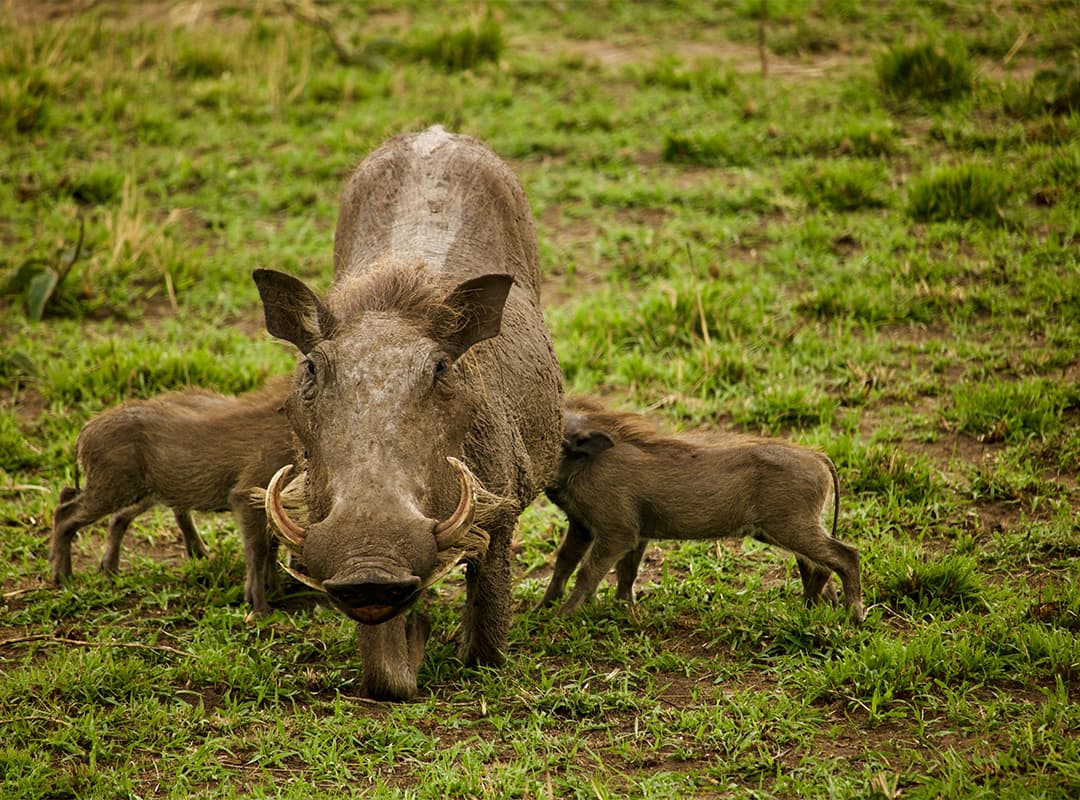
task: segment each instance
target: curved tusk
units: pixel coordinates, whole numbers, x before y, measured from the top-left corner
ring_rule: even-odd
[[[317,591],[325,593],[326,591],[322,583],[309,576],[302,573],[294,569],[282,559],[279,559],[278,564],[283,570],[299,582]]]
[[[472,486],[473,477],[467,466],[457,458],[447,457],[449,463],[458,470],[461,492],[459,504],[451,516],[437,525],[434,530],[437,549],[441,551],[452,547],[458,543],[471,526],[476,504]]]
[[[306,531],[289,517],[281,503],[281,486],[286,474],[293,470],[293,465],[289,464],[279,469],[271,479],[266,491],[264,502],[264,507],[268,517],[287,546],[298,551],[302,551],[306,535]]]

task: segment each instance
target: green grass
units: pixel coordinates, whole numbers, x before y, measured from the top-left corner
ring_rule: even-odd
[[[884,91],[888,94],[904,99],[914,97],[936,102],[945,102],[965,96],[971,92],[973,84],[973,73],[966,46],[959,39],[951,39],[942,44],[934,41],[926,41],[911,45],[894,47],[881,57],[877,65],[878,78]]]
[[[822,164],[798,165],[788,181],[793,191],[803,196],[810,206],[834,211],[847,212],[863,208],[871,209],[888,205],[883,186],[887,172],[885,166],[876,162],[866,162],[836,160]],[[862,150],[870,146],[869,136],[861,144]]]
[[[1006,217],[1006,208],[1009,202],[1009,178],[998,170],[980,163],[971,163],[937,170],[929,175],[916,181],[909,191],[908,212],[914,219],[925,221],[964,220],[972,219],[995,223],[1003,222]]]
[[[387,3],[362,9],[336,0],[312,5],[118,3],[47,10],[16,3],[0,22],[0,588],[0,798],[373,797],[1073,797],[1079,793],[1080,490],[1080,269],[1076,219],[1080,196],[1075,47],[1080,21],[1070,4],[784,2],[578,3]],[[660,543],[646,551],[633,610],[618,605],[608,584],[571,620],[527,611],[542,595],[566,521],[542,499],[522,516],[515,559],[515,617],[505,666],[468,670],[455,657],[464,581],[453,574],[425,602],[435,624],[415,703],[383,704],[362,699],[353,623],[292,586],[267,621],[245,619],[241,542],[228,515],[198,517],[213,557],[187,562],[169,510],[145,514],[131,527],[115,584],[96,574],[105,530],[85,530],[75,544],[75,583],[61,590],[47,585],[47,534],[60,487],[71,484],[74,439],[85,420],[118,403],[192,384],[241,393],[292,367],[293,353],[266,335],[250,271],[271,266],[328,286],[337,200],[348,169],[387,136],[437,123],[484,138],[519,174],[534,209],[543,261],[545,312],[569,387],[624,409],[647,410],[672,429],[738,430],[789,437],[829,453],[841,476],[839,536],[860,548],[868,622],[854,628],[840,609],[805,605],[791,556],[753,541]]]
[[[970,435],[989,441],[1020,441],[1030,438],[1046,439],[1060,431],[1065,410],[1080,407],[1080,394],[1074,386],[1044,379],[1029,379],[1014,382],[983,381],[976,385],[962,383],[953,387],[953,408],[946,413],[959,428]]]
[[[413,57],[427,61],[448,71],[454,71],[472,68],[486,61],[497,63],[506,45],[500,25],[489,12],[475,24],[451,30],[421,35],[410,49]]]

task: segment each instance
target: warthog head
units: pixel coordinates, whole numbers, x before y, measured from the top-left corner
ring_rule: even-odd
[[[269,333],[293,343],[302,355],[284,410],[303,453],[308,524],[300,526],[275,502],[277,483],[269,491],[269,506],[281,533],[300,551],[308,573],[339,609],[360,622],[378,625],[410,607],[434,570],[440,551],[454,546],[472,524],[475,502],[472,475],[460,460],[473,406],[468,397],[484,389],[464,356],[473,345],[498,334],[512,278],[504,274],[481,275],[447,287],[422,264],[391,264],[341,280],[323,303],[302,281],[280,272],[262,269],[254,271]]]

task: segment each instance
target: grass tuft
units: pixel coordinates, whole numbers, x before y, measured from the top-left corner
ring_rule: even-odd
[[[733,410],[733,417],[737,423],[750,429],[754,429],[773,434],[778,434],[789,428],[803,429],[832,424],[838,404],[836,400],[813,386],[800,385],[793,387],[767,386],[758,394]]]
[[[20,426],[17,416],[7,409],[0,409],[0,469],[9,472],[38,465],[41,460],[35,452],[28,446],[26,437]]]
[[[1010,186],[1006,177],[992,167],[979,163],[970,163],[951,167],[945,167],[917,180],[910,189],[908,199],[908,214],[917,221],[975,220],[996,224],[1004,222],[1009,201]]]
[[[1072,114],[1080,112],[1080,48],[1074,49],[1070,60],[1058,64],[1051,68],[1037,72],[1033,80],[1033,90],[1039,97],[1045,109],[1055,114]]]
[[[1023,118],[1036,118],[1047,113],[1059,115],[1073,114],[1080,111],[1080,49],[1074,49],[1069,59],[1063,60],[1051,67],[1039,70],[1028,82],[1017,85],[1007,84],[1002,93],[1004,108],[1011,115]]]
[[[973,85],[973,73],[966,47],[957,39],[950,39],[945,42],[927,41],[912,45],[895,46],[883,55],[877,63],[878,78],[883,91],[889,96],[901,99],[917,98],[935,102],[946,102],[970,95]]]
[[[642,87],[661,87],[674,90],[695,92],[707,98],[722,96],[731,93],[737,86],[736,73],[728,66],[716,61],[704,60],[688,64],[678,57],[667,56],[633,72]]]
[[[444,30],[421,36],[409,48],[414,58],[426,61],[448,72],[455,72],[474,68],[485,62],[498,62],[506,46],[506,42],[501,26],[491,13],[486,13],[479,22],[450,30]]]
[[[661,151],[661,159],[667,163],[709,166],[751,166],[760,154],[760,148],[744,136],[734,134],[728,130],[704,131],[686,130],[688,131],[669,131],[664,134]]]
[[[998,381],[976,385],[964,383],[958,384],[952,390],[952,406],[944,412],[946,419],[960,431],[986,442],[1021,442],[1030,438],[1045,439],[1060,430],[1064,411],[1080,403],[1080,394],[1074,389],[1039,378],[1014,382]]]
[[[907,548],[890,554],[878,568],[878,592],[881,599],[898,610],[915,615],[932,614],[967,610],[982,604],[984,591],[975,560],[972,556],[950,555],[927,557]]]
[[[109,162],[95,162],[70,179],[66,187],[73,199],[88,205],[100,205],[110,202],[120,195],[125,183],[125,173]]]
[[[178,78],[195,80],[200,79],[219,78],[234,69],[233,56],[226,50],[225,46],[211,39],[201,39],[197,41],[185,39],[177,49],[172,63],[173,71]]]
[[[808,167],[801,167],[793,173],[790,179],[790,187],[805,198],[811,206],[838,211],[851,211],[864,208],[877,208],[886,205],[886,199],[881,188],[886,179],[886,168],[882,164],[875,162],[847,160],[819,162]]]
[[[854,494],[891,495],[904,502],[919,502],[941,489],[941,480],[926,459],[910,453],[894,445],[879,443],[863,447],[850,437],[843,436],[836,439],[829,447],[829,453],[840,471],[845,487]]]
[[[37,72],[22,78],[16,77],[7,77],[0,80],[0,130],[21,135],[44,132],[51,127],[51,104],[48,85]]]

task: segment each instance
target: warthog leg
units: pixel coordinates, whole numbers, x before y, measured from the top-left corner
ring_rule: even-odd
[[[634,600],[633,587],[644,552],[647,546],[647,539],[640,539],[636,547],[621,558],[617,563],[615,568],[617,577],[616,599],[632,604]]]
[[[500,665],[505,657],[504,650],[511,623],[510,599],[512,591],[511,558],[510,545],[517,520],[518,509],[507,505],[492,512],[491,519],[484,523],[490,534],[490,543],[484,557],[466,562],[466,600],[462,623],[462,636],[458,651],[460,659],[467,665]]]
[[[536,606],[537,610],[551,606],[562,596],[569,578],[584,556],[592,542],[592,535],[586,526],[575,518],[570,518],[567,531],[558,551],[553,573],[544,595]]]
[[[430,632],[430,619],[420,612],[410,612],[378,625],[358,624],[358,644],[362,665],[362,690],[365,695],[374,699],[401,700],[411,699],[417,695],[417,675],[423,660],[426,642]]]
[[[151,507],[154,503],[153,498],[147,498],[139,502],[126,507],[115,513],[110,517],[106,547],[100,562],[100,570],[111,579],[119,572],[119,557],[122,541],[132,521]]]
[[[134,508],[140,509],[131,518],[149,507],[150,503],[143,504],[137,496],[126,497],[121,504],[114,495],[108,497],[92,490],[79,491],[67,486],[60,493],[60,502],[55,512],[50,542],[50,558],[53,582],[59,585],[71,576],[71,553],[72,541],[80,529],[115,511],[119,505],[123,510],[117,513],[123,528],[118,534],[113,533],[115,522],[110,531],[110,545],[116,536],[115,550],[119,551],[119,542],[130,520],[120,516]]]
[[[782,540],[771,537],[769,541],[791,550],[820,568],[824,567],[836,573],[841,581],[843,592],[843,602],[854,622],[862,622],[865,616],[861,595],[860,560],[857,548],[831,537],[819,522],[789,533]],[[811,575],[812,586],[820,580],[818,572]],[[808,586],[804,575],[804,590]],[[815,599],[807,594],[808,599]]]
[[[568,599],[560,609],[558,613],[565,616],[576,612],[595,592],[601,582],[617,563],[628,553],[632,556],[639,543],[637,531],[633,527],[613,526],[603,532],[603,537],[597,537],[588,551],[578,572],[574,587]]]
[[[276,572],[273,567],[277,550],[277,540],[269,534],[265,510],[250,503],[248,489],[234,489],[230,494],[229,500],[233,513],[239,524],[244,552],[246,569],[245,578],[245,601],[250,604],[257,616],[267,616],[270,612],[267,594],[268,587],[276,590]]]
[[[800,555],[795,555],[804,589],[804,597],[807,603],[810,604],[820,599],[832,605],[836,605],[838,601],[835,589],[829,581],[831,573],[829,569],[816,564]]]
[[[208,550],[197,529],[194,524],[191,511],[173,508],[174,516],[183,536],[186,552],[190,558],[207,558],[209,554]]]

